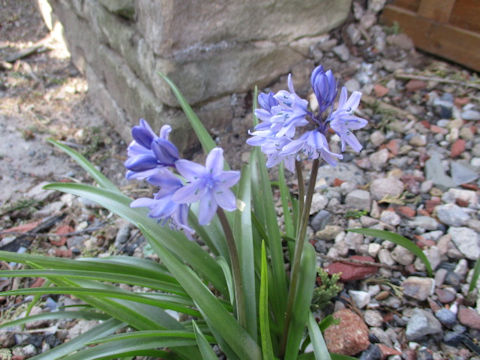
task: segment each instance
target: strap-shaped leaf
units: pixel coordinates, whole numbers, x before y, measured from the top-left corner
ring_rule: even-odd
[[[159,243],[153,243],[153,246],[163,263],[166,265],[170,272],[176,274],[177,279],[196,304],[199,309],[208,320],[209,324],[214,327],[215,331],[219,334],[239,357],[246,360],[251,359],[261,359],[261,354],[257,344],[224,307],[191,269],[183,264],[164,247]],[[153,237],[146,228],[140,227],[142,231],[147,238]]]
[[[290,209],[290,204],[292,204],[292,201],[290,193],[286,183],[284,166],[282,161],[279,167],[279,186],[280,192],[283,211],[285,227],[285,232],[288,237],[295,238],[296,234],[295,235],[295,230],[293,218]]]
[[[22,325],[31,322],[42,320],[74,319],[95,320],[107,320],[111,318],[108,315],[94,311],[77,310],[79,311],[62,311],[48,312],[32,315],[11,321],[1,324],[0,325],[0,329],[12,327]]]
[[[329,353],[327,347],[319,327],[312,313],[310,311],[308,321],[308,331],[312,345],[314,350],[315,360],[332,360]]]
[[[211,346],[205,336],[195,322],[196,321],[192,321],[192,323],[196,339],[200,352],[202,356],[202,360],[218,360],[217,356],[213,350]]]
[[[110,319],[78,336],[73,339],[54,348],[31,358],[34,360],[52,360],[61,358],[66,355],[84,347],[91,341],[97,338],[106,336],[112,334],[119,329],[125,326],[125,324],[115,319]]]
[[[266,254],[265,244],[266,243],[262,242],[261,267],[261,282],[260,286],[259,309],[259,315],[260,333],[262,348],[263,360],[274,360],[275,358],[271,339],[270,328],[269,308],[268,303],[268,267],[267,263]]]
[[[312,245],[306,242],[301,260],[299,279],[295,295],[292,314],[292,318],[290,322],[286,350],[284,360],[296,360],[298,356],[301,341],[304,335],[307,324],[316,277],[316,255]]]
[[[89,162],[85,157],[74,150],[72,148],[50,138],[48,141],[49,142],[63,151],[67,154],[81,166],[84,170],[88,172],[101,187],[115,192],[120,192],[116,185],[109,180],[109,179],[96,169],[94,165]]]
[[[358,228],[354,229],[347,229],[347,231],[363,234],[363,235],[377,237],[386,240],[390,241],[405,248],[411,252],[421,260],[424,264],[426,268],[428,274],[431,278],[433,275],[433,273],[431,265],[428,259],[421,249],[417,245],[407,238],[395,233],[387,231],[375,229]]]
[[[473,273],[470,283],[469,288],[469,292],[472,292],[475,288],[477,284],[480,274],[480,258],[476,260],[476,261]]]
[[[148,218],[146,209],[142,208],[131,209],[129,206],[131,199],[121,194],[81,184],[63,183],[55,183],[45,186],[46,189],[58,190],[86,198],[98,203],[112,212],[124,218],[137,226],[141,226],[149,231],[152,235],[150,242],[153,248],[154,243],[160,243],[193,267],[197,273],[213,284],[221,293],[227,293],[227,287],[219,265],[195,242],[188,240],[184,234],[159,226],[153,219]]]

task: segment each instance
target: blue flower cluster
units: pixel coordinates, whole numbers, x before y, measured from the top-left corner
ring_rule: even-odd
[[[236,207],[236,199],[230,188],[240,180],[240,171],[223,171],[224,163],[223,150],[217,147],[211,150],[207,157],[205,166],[180,158],[178,148],[168,139],[172,128],[168,125],[163,125],[158,137],[145,120],[141,119],[139,125],[132,128],[132,134],[133,140],[128,147],[128,158],[124,164],[127,169],[126,179],[145,180],[151,184],[159,187],[159,191],[155,193],[153,198],[140,198],[131,203],[130,207],[149,207],[149,216],[158,220],[162,225],[168,223],[174,228],[183,230],[190,234],[194,231],[188,226],[188,213],[190,204],[199,202],[199,225],[205,225],[211,222],[219,206],[228,211],[234,211]]]
[[[366,120],[353,115],[360,102],[361,92],[354,91],[349,98],[346,88],[342,88],[337,106],[334,111],[334,103],[338,93],[336,81],[331,70],[325,71],[322,66],[317,66],[311,74],[311,85],[318,103],[318,111],[314,112],[308,110],[308,101],[299,97],[295,92],[290,74],[288,78],[288,85],[289,91],[283,90],[276,93],[262,93],[257,97],[260,108],[255,111],[255,115],[261,121],[249,135],[253,136],[247,140],[248,145],[259,146],[267,156],[267,167],[272,167],[283,161],[287,169],[293,172],[295,161],[302,158],[313,159],[321,158],[331,165],[336,165],[338,159],[342,159],[342,155],[334,153],[330,150],[326,136],[329,129],[333,129],[341,139],[342,153],[348,144],[354,151],[358,152],[363,148],[351,130],[361,129],[367,124]],[[314,128],[307,131],[295,139],[296,129],[305,127],[310,123]]]

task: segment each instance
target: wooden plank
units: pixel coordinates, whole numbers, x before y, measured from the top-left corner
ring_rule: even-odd
[[[452,25],[459,27],[463,29],[480,33],[480,0],[456,0],[455,4],[452,10],[449,23]]]
[[[441,24],[426,18],[420,17],[415,13],[395,6],[389,5],[384,10],[382,16],[382,21],[389,25],[398,22],[402,31],[411,37],[417,47],[423,50],[449,59],[473,69],[480,72],[480,39],[480,34],[461,29],[457,27],[445,24]]]
[[[415,12],[417,12],[420,4],[420,0],[395,0],[393,3],[393,5],[409,10]]]
[[[451,12],[455,4],[455,0],[443,0],[441,3],[437,0],[421,0],[418,10],[418,14],[423,17],[442,23],[447,23],[449,20]]]

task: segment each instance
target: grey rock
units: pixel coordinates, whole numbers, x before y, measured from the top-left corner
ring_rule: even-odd
[[[436,152],[432,152],[430,159],[426,161],[425,166],[425,172],[427,180],[431,180],[434,184],[443,188],[447,188],[454,187],[455,183],[451,177],[447,176],[444,169],[442,165],[442,159],[440,154]]]
[[[393,211],[386,210],[381,213],[380,220],[381,221],[389,225],[396,226],[400,224],[401,220],[400,216],[398,215]]]
[[[404,294],[415,299],[422,301],[426,300],[429,296],[433,294],[435,284],[433,279],[429,278],[425,278],[413,276],[409,276],[406,280],[403,281],[402,286],[404,290]]]
[[[443,308],[434,313],[437,318],[442,324],[443,325],[448,328],[453,328],[456,324],[457,323],[456,314],[449,310],[444,308]]]
[[[327,206],[328,202],[328,198],[320,193],[317,192],[313,194],[311,207],[310,211],[310,215],[312,215],[322,210]]]
[[[369,10],[376,13],[381,11],[384,7],[386,3],[386,0],[370,0],[368,3],[368,10]]]
[[[371,154],[369,157],[370,162],[374,170],[381,170],[386,165],[389,158],[389,151],[385,148]]]
[[[371,204],[371,197],[369,192],[361,189],[356,189],[351,192],[346,196],[345,200],[345,204],[347,208],[360,210],[364,210],[369,211]]]
[[[360,90],[360,85],[358,81],[354,78],[351,78],[345,82],[345,86],[349,92],[358,91]]]
[[[412,341],[419,339],[427,335],[437,334],[442,332],[442,328],[441,324],[431,313],[421,309],[413,309],[413,312],[407,324],[406,333],[407,340]]]
[[[129,238],[130,233],[130,229],[131,229],[129,224],[124,224],[124,225],[120,227],[117,233],[115,240],[115,245],[118,246],[125,243]]]
[[[331,218],[331,214],[329,211],[325,210],[321,210],[314,216],[311,222],[311,226],[314,230],[315,231],[319,231],[323,229]]]
[[[468,262],[464,259],[460,259],[457,264],[454,270],[454,273],[458,275],[459,277],[464,278],[466,275],[468,271]]]
[[[453,181],[456,186],[474,181],[480,176],[479,172],[474,170],[468,165],[456,161],[451,163],[451,172]]]
[[[380,263],[385,264],[391,266],[395,265],[395,261],[392,257],[390,252],[386,249],[381,249],[378,254],[378,258],[380,262]]]
[[[439,223],[433,218],[428,216],[416,216],[416,217],[408,222],[409,227],[414,228],[420,228],[424,230],[431,230],[429,231],[435,230],[439,227]]]
[[[337,225],[326,225],[323,229],[316,232],[315,236],[321,240],[334,240],[337,235],[343,231],[343,228]]]
[[[110,11],[128,19],[133,19],[135,15],[135,7],[134,0],[99,0],[102,5],[106,7]]]
[[[359,309],[362,309],[368,305],[370,301],[370,295],[368,292],[362,291],[350,290],[348,293]]]
[[[329,184],[331,184],[335,178],[361,185],[365,184],[365,178],[362,171],[353,163],[343,163],[339,162],[336,166],[326,165],[321,166],[319,170],[319,176],[326,179]]]
[[[470,217],[464,210],[464,209],[454,204],[447,204],[443,205],[435,206],[435,211],[438,218],[441,222],[449,226],[453,226],[458,227],[466,224]]]
[[[467,259],[471,260],[475,260],[480,257],[480,238],[478,234],[473,230],[469,228],[463,227],[450,227],[448,231],[452,238],[452,240],[458,249]]]
[[[469,109],[462,111],[461,115],[462,119],[469,121],[479,121],[480,119],[480,111],[477,111],[472,109]]]
[[[347,26],[346,31],[347,35],[353,45],[356,45],[359,41],[361,38],[361,33],[358,29],[354,23],[351,23]]]
[[[39,201],[45,201],[51,196],[56,192],[52,190],[46,190],[42,188],[50,183],[47,181],[45,181],[38,184],[29,190],[25,195],[26,198]]]
[[[337,55],[340,60],[344,62],[348,61],[350,58],[350,52],[345,44],[340,44],[342,45],[335,46],[332,50],[335,55]]]
[[[430,248],[426,249],[423,251],[425,255],[429,261],[433,271],[434,270],[435,270],[441,262],[442,260],[442,256],[440,251],[438,247],[436,246],[431,246]],[[420,258],[416,260],[420,261]]]
[[[449,119],[452,117],[453,107],[453,101],[442,99],[444,98],[436,98],[433,102],[434,107],[435,111],[439,117],[445,119]]]
[[[376,15],[372,13],[367,13],[363,15],[360,20],[360,25],[363,29],[367,30],[373,26],[376,23],[377,19]]]
[[[377,344],[370,344],[368,348],[364,351],[362,353],[359,359],[362,360],[382,360],[383,356],[382,352],[380,348]]]
[[[455,203],[457,199],[458,200],[461,200],[469,203],[469,207],[476,207],[478,204],[478,197],[475,191],[470,190],[451,188],[453,189],[450,189],[442,195],[442,201],[449,203]]]
[[[388,195],[393,197],[400,196],[404,189],[404,185],[401,181],[396,178],[392,177],[383,178],[377,179],[372,182],[370,186],[370,192],[374,200],[380,200],[384,197]]]
[[[364,319],[367,325],[374,327],[381,327],[383,324],[383,317],[379,311],[375,310],[366,310],[364,314]]]
[[[405,266],[412,264],[415,258],[415,257],[410,251],[399,245],[397,245],[391,254],[392,258],[398,263]]]
[[[385,140],[385,136],[383,132],[376,130],[378,131],[374,131],[370,136],[370,141],[373,145],[377,147],[381,145]]]

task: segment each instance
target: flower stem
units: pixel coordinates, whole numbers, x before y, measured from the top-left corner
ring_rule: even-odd
[[[296,222],[296,234],[300,233],[299,232],[301,220],[301,216],[303,211],[305,196],[305,187],[304,183],[302,167],[302,163],[299,161],[295,161],[295,166],[297,178],[298,188],[299,193],[298,198],[298,210]]]
[[[243,285],[239,260],[238,253],[233,234],[230,226],[225,214],[223,210],[219,207],[217,210],[217,214],[221,224],[224,232],[229,253],[232,271],[233,280],[234,284],[235,298],[237,318],[241,327],[247,328],[246,327],[245,300],[244,299]]]
[[[308,223],[310,210],[314,191],[319,167],[319,160],[315,159],[313,162],[308,187],[300,221],[301,223],[299,232],[297,233],[294,256],[291,271],[287,307],[285,318],[285,324],[281,346],[281,352],[284,353],[288,336],[288,330],[292,315],[292,310],[294,303],[296,290],[300,268],[300,262],[303,252],[304,245]]]

